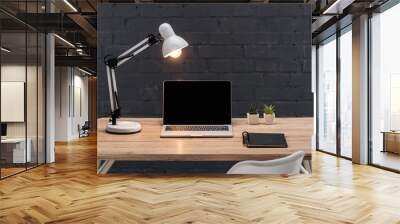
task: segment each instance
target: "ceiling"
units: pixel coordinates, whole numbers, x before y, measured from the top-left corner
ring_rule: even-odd
[[[323,0],[321,0],[316,3],[316,8],[314,11],[312,27],[313,42],[317,43],[325,39],[335,33],[339,30],[351,24],[352,22],[352,18],[356,17],[363,13],[369,12],[373,12],[373,10],[391,0],[330,0],[326,2]]]
[[[96,71],[96,39],[97,35],[96,30],[97,14],[96,10],[97,0],[69,0],[71,7],[62,0],[51,0],[51,6],[53,13],[49,13],[50,7],[46,7],[45,0],[23,1],[19,0],[0,0],[0,25],[2,32],[2,45],[13,51],[6,55],[8,59],[21,59],[23,55],[27,55],[28,59],[37,52],[36,47],[29,43],[32,35],[29,35],[29,32],[54,32],[59,36],[55,38],[56,52],[56,64],[70,65],[71,60],[77,66],[76,62],[82,61],[82,67],[86,67],[90,71]],[[27,38],[25,38],[25,31],[28,32]],[[68,40],[69,44],[62,40]],[[28,40],[27,45],[24,39]],[[60,56],[69,56],[67,57],[58,57]]]
[[[335,0],[50,0],[53,9],[53,13],[47,13],[51,10],[45,6],[45,0],[26,1],[16,0],[1,0],[0,5],[0,24],[2,31],[9,34],[3,36],[12,48],[23,50],[20,46],[24,46],[24,41],[16,34],[28,28],[33,31],[46,32],[54,32],[62,38],[56,38],[56,56],[60,59],[55,61],[60,65],[66,65],[71,64],[79,66],[79,62],[91,70],[96,71],[97,27],[97,13],[96,8],[98,3],[110,2],[117,3],[149,3],[156,2],[163,3],[182,2],[215,3],[220,2],[277,3],[308,3],[312,5],[313,11],[313,34],[314,38],[342,17],[349,12],[353,13],[375,5],[382,4],[385,0],[343,0],[350,3],[350,6],[345,5],[344,13],[339,15],[323,15],[322,12],[334,4]],[[61,39],[67,40],[67,43]]]

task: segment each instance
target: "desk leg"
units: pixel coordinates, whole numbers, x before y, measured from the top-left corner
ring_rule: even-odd
[[[100,165],[101,160],[98,160],[97,169],[97,174],[107,174],[112,166],[114,164],[115,160],[104,160],[104,163]]]
[[[311,160],[303,160],[302,164],[305,169],[311,174],[312,173],[312,169]]]

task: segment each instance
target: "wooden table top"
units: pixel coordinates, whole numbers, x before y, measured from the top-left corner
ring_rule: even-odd
[[[277,118],[274,125],[270,125],[261,124],[257,125],[248,125],[245,119],[232,119],[234,138],[160,138],[162,124],[162,120],[157,118],[125,118],[122,120],[133,120],[142,123],[142,131],[135,134],[121,135],[110,134],[104,131],[109,118],[98,118],[97,147],[97,156],[99,160],[124,160],[147,161],[230,161],[253,160],[268,160],[283,157],[297,151],[301,150],[306,153],[306,159],[311,159],[311,139],[313,131],[313,118]],[[288,144],[288,148],[248,148],[242,145],[242,132],[246,130],[247,132],[284,133]]]

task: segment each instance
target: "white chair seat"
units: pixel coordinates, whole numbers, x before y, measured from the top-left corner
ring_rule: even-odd
[[[301,173],[308,173],[302,165],[303,158],[305,153],[302,151],[298,151],[288,156],[281,158],[273,160],[263,161],[251,161],[253,160],[243,161],[239,162],[232,167],[226,174],[272,174],[291,175],[295,175]]]

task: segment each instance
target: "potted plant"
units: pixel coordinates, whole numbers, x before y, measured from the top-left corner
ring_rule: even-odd
[[[251,105],[247,114],[247,118],[248,124],[252,125],[259,124],[259,116],[256,105],[255,104],[251,104]]]
[[[274,123],[275,115],[275,106],[273,105],[264,105],[263,112],[264,110],[264,120],[266,124],[272,124]]]

